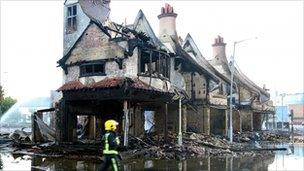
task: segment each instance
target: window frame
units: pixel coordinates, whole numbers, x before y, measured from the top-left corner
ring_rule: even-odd
[[[77,31],[77,4],[73,4],[69,6],[67,6],[66,17],[67,15],[66,20],[66,33],[69,34],[74,32]],[[70,23],[69,21],[70,19]]]
[[[170,78],[170,69],[171,65],[170,58],[169,54],[155,50],[146,48],[148,49],[141,49],[139,54],[138,67],[138,75],[151,75],[155,74],[160,75],[161,73],[162,77],[163,77],[169,80]]]
[[[79,77],[97,76],[104,76],[106,75],[105,70],[105,63],[103,62],[89,62],[91,63],[86,63],[79,65]],[[94,68],[98,65],[101,65],[102,71],[103,72],[95,72],[96,69]],[[92,72],[88,73],[86,71],[86,67],[88,67],[91,66]]]

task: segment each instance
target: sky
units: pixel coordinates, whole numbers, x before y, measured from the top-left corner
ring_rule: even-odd
[[[177,15],[177,33],[183,39],[189,32],[207,60],[212,59],[212,46],[214,39],[218,35],[222,36],[227,44],[226,53],[228,60],[232,54],[233,42],[254,37],[258,38],[236,44],[235,60],[240,70],[259,86],[266,85],[272,95],[276,93],[303,93],[303,17],[304,1],[185,1],[122,1],[112,0],[110,18],[113,22],[122,23],[127,20],[127,24],[133,23],[139,10],[142,9],[154,31],[158,35],[158,16],[160,13],[160,9],[166,2],[172,5]],[[1,81],[7,96],[11,96],[20,100],[41,96],[50,96],[50,90],[56,90],[62,83],[62,70],[58,67],[56,62],[62,57],[63,49],[63,1],[7,1],[0,0],[1,22]]]

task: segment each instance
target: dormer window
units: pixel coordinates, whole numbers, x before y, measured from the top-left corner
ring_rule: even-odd
[[[66,33],[72,33],[76,31],[77,29],[77,7],[78,6],[75,5],[67,7],[67,18],[66,29]]]
[[[80,65],[80,77],[91,76],[104,76],[105,74],[105,64],[103,63],[88,63]]]
[[[143,51],[141,51],[141,54],[139,62],[139,67],[138,74],[143,75],[153,75],[157,77],[171,78],[170,77],[170,59],[168,54],[162,52],[149,49],[143,49]]]

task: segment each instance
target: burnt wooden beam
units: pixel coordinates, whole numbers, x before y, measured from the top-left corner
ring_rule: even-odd
[[[191,72],[191,76],[190,74],[191,80],[191,84],[190,82],[191,86],[191,100],[194,100],[195,98],[195,94],[194,85],[195,87],[194,78],[194,72]]]
[[[152,63],[153,51],[150,51],[149,62],[149,74],[152,75]]]
[[[38,116],[41,120],[42,118],[42,113],[40,112],[34,112],[34,115],[33,113],[31,120],[32,118],[32,141],[35,143],[39,142],[43,142],[43,138],[40,131],[39,127],[36,121],[36,119]]]
[[[165,128],[164,135],[164,139],[167,144],[168,141],[168,105],[169,104],[165,103]]]
[[[46,112],[50,112],[55,111],[55,108],[48,108],[50,109],[44,109],[38,110],[36,111],[42,113]]]
[[[63,90],[63,94],[64,98],[68,101],[85,100],[125,100],[140,101],[144,101],[157,102],[155,101],[163,102],[170,101],[173,95],[170,93],[159,92],[150,90],[139,90],[130,88],[126,93],[123,89],[111,88],[107,89],[105,89],[97,90],[93,89],[89,90],[64,91]]]

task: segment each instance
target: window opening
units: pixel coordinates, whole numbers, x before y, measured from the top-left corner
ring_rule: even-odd
[[[155,112],[153,111],[144,111],[145,121],[144,125],[145,131],[145,132],[150,133],[155,131],[155,120],[154,115],[155,117]]]
[[[153,75],[151,74],[156,75],[164,77],[169,78],[170,64],[170,59],[167,55],[160,52],[155,51],[151,50],[147,50],[140,53],[142,54],[140,58],[140,64],[139,73],[144,74]]]
[[[68,7],[67,14],[67,19],[66,32],[68,33],[72,33],[77,30],[77,6],[75,5]]]
[[[105,64],[103,63],[92,63],[90,64],[84,64],[80,66],[80,77],[86,76],[90,76],[105,75]]]

